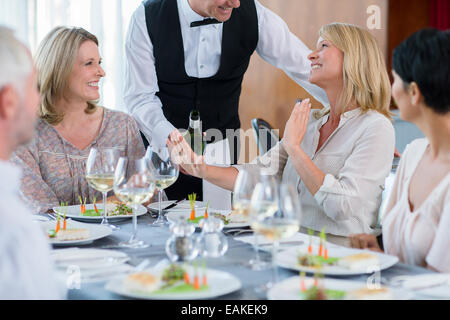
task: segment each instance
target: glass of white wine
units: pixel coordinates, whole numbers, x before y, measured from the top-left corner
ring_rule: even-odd
[[[91,148],[86,165],[86,179],[89,185],[96,190],[101,192],[103,197],[103,218],[101,224],[116,230],[120,229],[119,227],[109,224],[107,218],[107,193],[113,189],[114,177],[115,169],[120,156],[120,150],[113,148]]]
[[[249,213],[251,205],[251,201],[252,195],[256,185],[259,181],[260,175],[260,170],[257,168],[247,168],[239,170],[234,187],[232,204],[233,208],[233,214],[238,214],[244,216],[248,221],[249,217]],[[269,267],[268,263],[260,259],[258,247],[258,239],[256,233],[254,236],[254,242],[255,258],[248,261],[248,265],[254,270],[263,270]]]
[[[252,206],[254,209],[251,216],[252,226],[257,232],[273,242],[272,251],[272,259],[273,279],[271,283],[266,284],[264,289],[268,289],[278,282],[277,254],[279,245],[279,240],[290,237],[299,231],[301,219],[301,209],[297,194],[292,185],[282,184],[279,187],[279,194],[278,207],[271,200],[267,207],[262,199],[267,199],[266,194],[272,193],[271,189],[263,184],[258,184],[255,190],[252,200]],[[270,199],[274,199],[272,196]]]
[[[178,165],[173,162],[170,158],[169,150],[167,146],[148,146],[146,154],[146,158],[154,180],[158,193],[159,210],[158,217],[150,226],[159,226],[166,225],[167,223],[166,219],[163,217],[161,205],[162,201],[162,194],[163,190],[175,183],[178,178],[179,174],[179,170]]]
[[[142,240],[137,240],[137,218],[136,214],[138,204],[146,202],[153,196],[156,187],[153,181],[151,173],[145,158],[131,158],[121,157],[118,162],[114,178],[114,190],[115,194],[120,200],[128,205],[132,206],[133,222],[133,233],[129,241],[119,243],[119,246],[134,248],[144,248],[150,246]]]

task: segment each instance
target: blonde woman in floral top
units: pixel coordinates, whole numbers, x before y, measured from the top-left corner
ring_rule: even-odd
[[[124,113],[110,110],[97,106],[96,102],[100,98],[98,83],[106,75],[102,67],[96,37],[85,30],[80,28],[57,27],[49,33],[41,43],[35,58],[38,71],[38,83],[42,99],[36,136],[30,144],[19,149],[14,154],[12,160],[23,168],[22,191],[23,197],[41,212],[61,203],[78,204],[78,197],[86,198],[89,204],[94,198],[101,199],[101,193],[90,188],[85,178],[86,161],[92,147],[102,148],[109,147],[120,149],[123,156],[144,156],[145,149],[136,124],[132,117]]]

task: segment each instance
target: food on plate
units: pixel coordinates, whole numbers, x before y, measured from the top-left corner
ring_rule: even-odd
[[[234,223],[246,223],[248,222],[248,218],[247,216],[243,214],[237,213],[233,211],[228,215],[227,216],[229,222]]]
[[[309,254],[304,254],[306,255],[302,255],[298,256],[298,264],[301,266],[313,268],[320,268],[327,265],[334,265],[338,262],[339,258],[332,257],[328,257],[326,258],[322,256]]]
[[[167,269],[165,269],[162,276],[162,280],[164,281],[166,285],[171,285],[179,281],[183,281],[185,278],[185,274],[186,272],[184,268],[175,264],[171,264]]]
[[[68,203],[61,203],[63,214],[63,225],[61,229],[60,213],[57,211],[57,216],[55,229],[51,229],[47,231],[48,238],[55,238],[60,241],[64,241],[83,240],[89,238],[89,230],[81,228],[75,229],[77,228],[67,228],[66,209]]]
[[[368,268],[372,268],[380,265],[378,256],[373,254],[363,252],[365,253],[360,253],[340,258],[336,265],[353,270],[364,270]]]
[[[113,216],[128,215],[132,215],[132,208],[129,207],[122,203],[116,205],[116,208],[108,213],[108,216]]]
[[[223,221],[224,225],[228,225],[230,223],[230,219],[225,215],[218,213],[211,213],[211,217],[212,216],[219,219]],[[193,220],[189,218],[187,220],[188,222],[196,224],[200,222],[202,220],[208,217],[204,216],[198,216],[193,219]]]
[[[346,296],[346,299],[353,300],[392,300],[393,298],[392,291],[385,287],[377,288],[369,288],[365,287],[360,289],[349,291]]]
[[[314,280],[310,279],[305,280],[305,272],[300,272],[300,294],[303,299],[308,300],[339,300],[343,299],[350,300],[388,300],[393,299],[393,294],[389,289],[384,287],[374,288],[364,287],[352,290],[338,290],[326,287],[322,279],[323,275],[315,273]],[[312,285],[307,289],[306,282]]]
[[[301,271],[300,276],[300,285],[301,289],[300,293],[303,299],[308,300],[339,300],[344,298],[346,294],[346,291],[326,289],[322,283],[321,279],[319,279],[322,275],[315,274],[314,277],[313,285],[306,289],[305,277],[305,273]]]
[[[191,211],[190,216],[190,220],[194,220],[196,217],[195,209],[196,193],[195,193],[187,195],[190,202]]]
[[[312,286],[305,291],[301,293],[304,299],[307,300],[338,300],[343,299],[346,295],[346,291],[325,289],[324,287],[318,286]]]
[[[81,240],[88,239],[89,237],[89,230],[87,229],[82,228],[78,229],[65,229],[59,230],[56,234],[56,239],[60,241],[66,241]]]
[[[128,290],[145,293],[163,294],[184,293],[192,292],[200,290],[208,290],[209,286],[207,285],[206,270],[206,265],[203,266],[203,281],[201,285],[199,275],[197,264],[194,265],[193,273],[191,276],[187,269],[179,265],[173,264],[163,270],[161,277],[150,272],[145,271],[129,275],[124,281],[124,285]]]
[[[134,273],[127,276],[124,281],[124,285],[126,289],[130,291],[134,291],[146,293],[150,293],[154,291],[159,288],[161,282],[159,278],[151,273],[147,272],[137,272],[139,273]]]
[[[327,265],[336,265],[340,258],[330,257],[328,255],[327,245],[326,238],[325,229],[324,227],[320,233],[320,244],[318,250],[318,255],[313,254],[312,237],[314,234],[314,230],[308,229],[309,238],[308,253],[303,255],[298,255],[298,264],[301,266],[315,268],[320,268]]]

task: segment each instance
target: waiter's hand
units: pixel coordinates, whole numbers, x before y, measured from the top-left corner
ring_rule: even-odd
[[[200,178],[204,178],[206,175],[207,166],[204,161],[204,156],[199,156],[192,150],[190,146],[176,129],[176,132],[172,132],[169,136],[167,143],[170,152],[171,158],[180,168],[180,172]]]
[[[310,99],[306,99],[301,102],[296,103],[290,117],[287,122],[286,125],[283,138],[283,146],[289,154],[296,148],[300,147],[301,144],[305,135],[310,115],[311,106]]]

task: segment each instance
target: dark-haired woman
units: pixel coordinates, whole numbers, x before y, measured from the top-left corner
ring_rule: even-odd
[[[424,29],[412,35],[395,49],[393,56],[393,70],[394,82],[392,88],[392,94],[399,108],[401,118],[416,124],[427,137],[413,141],[406,149],[402,157],[395,181],[382,222],[384,250],[389,254],[397,255],[402,262],[427,267],[438,272],[450,272],[450,177],[450,33],[431,29]],[[381,251],[375,238],[371,235],[360,234],[351,236],[352,247],[371,249]]]

